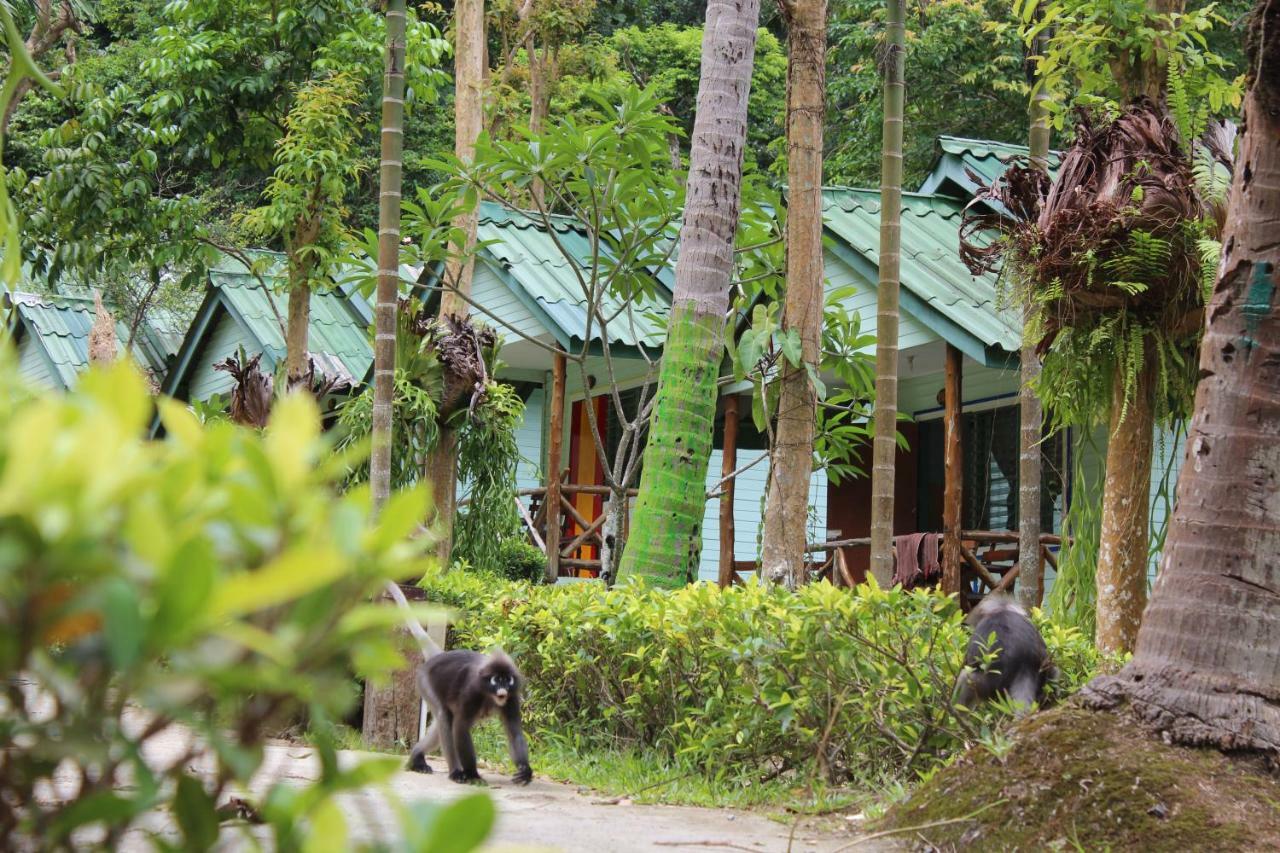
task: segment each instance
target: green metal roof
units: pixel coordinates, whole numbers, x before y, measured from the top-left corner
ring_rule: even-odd
[[[337,290],[314,290],[311,295],[308,350],[316,365],[327,377],[339,377],[355,385],[363,380],[372,363],[373,353],[366,324],[350,306],[347,296]],[[244,345],[250,355],[260,351],[272,366],[284,361],[286,350],[283,326],[287,313],[287,294],[263,287],[262,282],[239,265],[225,264],[210,271],[210,287],[221,295],[232,314],[243,323],[251,337]],[[263,279],[270,285],[283,285],[283,277],[263,275]]]
[[[21,325],[23,334],[33,336],[39,343],[62,385],[69,388],[75,385],[79,375],[89,364],[89,338],[95,317],[93,299],[65,295],[49,296],[23,292],[9,294],[15,309],[15,322]],[[179,349],[180,337],[174,330],[181,322],[162,309],[152,308],[134,338],[133,354],[139,365],[157,380],[163,379],[169,365],[169,360]],[[130,335],[129,323],[116,319],[117,350],[123,352]]]
[[[587,334],[586,299],[578,272],[585,276],[593,258],[589,237],[571,217],[552,217],[553,235],[540,220],[489,202],[481,203],[477,240],[484,245],[478,256],[490,265],[524,303],[562,343],[600,339],[597,323]],[[654,295],[627,309],[627,301],[610,292],[601,299],[601,310],[607,320],[610,344],[660,348],[665,338],[672,272],[665,270],[655,273]]]
[[[977,360],[987,362],[1003,360],[1003,355],[988,352],[990,348],[1016,354],[1020,344],[1020,324],[1014,312],[998,309],[995,275],[973,276],[959,259],[959,226],[964,202],[942,196],[903,192],[901,226],[901,259],[902,307]],[[878,280],[880,238],[880,193],[876,190],[837,188],[823,189],[823,215],[825,227],[834,240],[834,250],[872,283]]]
[[[1027,146],[988,140],[980,140],[940,135],[938,139],[939,153],[928,175],[920,188],[920,193],[942,193],[972,197],[981,187],[969,173],[976,175],[981,184],[989,186],[1012,165],[1029,159],[1029,150]],[[1051,175],[1060,164],[1061,152],[1050,151],[1049,162]]]
[[[234,259],[227,258],[210,270],[206,297],[184,340],[173,371],[166,379],[162,391],[172,396],[178,394],[192,371],[206,338],[216,330],[218,318],[225,312],[237,321],[241,336],[239,343],[249,355],[263,354],[263,368],[269,372],[285,360],[286,348],[284,331],[287,315],[287,296],[284,292],[283,257],[277,253],[254,252],[255,258],[268,257],[272,262],[259,278]],[[343,288],[312,291],[311,295],[308,350],[317,367],[325,376],[344,380],[355,386],[364,380],[372,366],[373,354],[366,321]]]

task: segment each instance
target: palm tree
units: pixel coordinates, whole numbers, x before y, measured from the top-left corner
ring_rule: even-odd
[[[619,577],[633,574],[661,586],[675,587],[686,583],[698,564],[706,487],[705,482],[717,405],[717,381],[722,358],[739,213],[748,103],[759,13],[759,0],[712,0],[707,4],[697,108],[691,143],[690,164],[673,299],[631,535],[619,569]]]
[[[1200,381],[1162,567],[1138,636],[1134,659],[1116,676],[1097,679],[1085,690],[1091,705],[1109,707],[1125,701],[1179,742],[1239,750],[1280,751],[1280,523],[1280,380],[1280,243],[1280,150],[1274,142],[1280,134],[1280,81],[1275,64],[1280,53],[1280,5],[1258,0],[1249,27],[1249,79],[1244,108],[1245,130],[1233,178],[1219,279],[1207,312],[1208,327],[1200,347]]]
[[[788,29],[787,135],[788,171],[784,329],[798,331],[801,343],[801,365],[783,365],[763,537],[762,569],[765,577],[793,588],[804,581],[809,485],[812,469],[817,397],[808,371],[818,369],[824,300],[822,242],[823,123],[825,106],[826,0],[780,0],[779,6]]]
[[[893,573],[893,535],[897,402],[897,379],[901,234],[900,228],[901,208],[905,41],[905,0],[886,0],[887,15],[882,155],[881,216],[877,320],[876,387],[873,439],[870,570],[881,586],[889,586]]]

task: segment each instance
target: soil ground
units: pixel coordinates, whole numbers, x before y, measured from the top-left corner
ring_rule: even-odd
[[[1274,851],[1280,849],[1280,779],[1255,760],[1228,757],[1217,751],[1169,746],[1125,714],[1092,712],[1070,705],[1031,717],[1016,727],[1012,744],[1001,756],[977,746],[953,765],[939,772],[904,802],[891,809],[877,829],[918,827],[899,836],[937,849],[1012,850]]]
[[[635,851],[784,851],[834,853],[858,839],[851,830],[833,831],[830,822],[803,818],[793,834],[791,826],[755,813],[720,809],[612,803],[595,794],[538,777],[527,787],[512,786],[508,777],[482,768],[499,817],[484,851],[586,851],[604,853]],[[369,790],[340,797],[340,805],[349,825],[353,842],[394,838],[396,823],[391,805],[377,791]],[[263,767],[250,788],[258,794],[278,779],[303,785],[318,777],[318,762],[311,748],[275,741],[267,746]],[[389,787],[402,802],[447,801],[475,790],[449,782],[441,771],[428,775],[406,772],[396,774]],[[146,743],[147,761],[168,764],[185,754],[192,735],[175,726]],[[225,849],[240,849],[249,846],[242,827],[224,830]],[[148,820],[147,830],[179,840],[163,814]],[[123,850],[149,850],[154,848],[141,830],[127,837]],[[208,773],[213,765],[203,757],[188,765],[193,773]],[[892,849],[886,844],[874,839],[853,848],[858,851]],[[357,761],[363,754],[343,751],[343,763]],[[437,771],[443,769],[442,761],[431,762]]]

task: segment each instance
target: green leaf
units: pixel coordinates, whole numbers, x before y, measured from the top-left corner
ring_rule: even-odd
[[[256,571],[243,572],[224,580],[215,591],[209,610],[213,618],[226,618],[261,610],[296,599],[337,579],[346,572],[346,562],[331,549],[313,546],[299,548],[289,552]]]
[[[426,816],[427,822],[419,844],[415,848],[422,853],[469,853],[479,847],[488,835],[496,818],[496,809],[487,794],[479,793],[464,797]]]
[[[145,628],[136,594],[132,586],[124,578],[115,578],[108,582],[105,588],[103,605],[106,641],[109,655],[114,666],[125,671],[132,666],[138,658],[141,651]]]
[[[219,832],[219,822],[213,798],[204,788],[200,781],[184,774],[178,778],[173,805],[174,812],[184,837],[186,850],[204,850],[210,848],[217,840]]]
[[[348,849],[348,827],[340,808],[333,799],[326,799],[311,811],[311,825],[303,847],[304,853],[344,853]]]

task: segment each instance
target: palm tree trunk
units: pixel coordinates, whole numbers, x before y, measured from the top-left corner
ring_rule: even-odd
[[[1097,679],[1086,688],[1085,696],[1094,706],[1109,707],[1127,700],[1139,715],[1154,722],[1176,742],[1276,753],[1280,748],[1280,535],[1280,251],[1280,146],[1280,81],[1275,58],[1280,55],[1280,5],[1258,0],[1248,33],[1250,79],[1244,107],[1245,129],[1231,192],[1220,277],[1207,312],[1208,327],[1200,349],[1201,378],[1162,566],[1131,663],[1116,676]]]
[[[631,535],[619,571],[619,578],[634,574],[660,586],[675,587],[686,583],[696,571],[701,547],[707,469],[716,412],[718,374],[723,355],[726,315],[729,307],[735,236],[738,223],[748,104],[760,0],[710,0],[702,46],[701,73],[674,293]]]
[[[388,0],[386,16],[386,49],[382,111],[379,195],[378,272],[375,312],[374,389],[371,438],[370,482],[374,511],[380,510],[390,496],[390,485],[397,316],[403,147],[406,29],[406,0]],[[413,668],[400,669],[383,688],[365,684],[363,737],[366,744],[386,749],[415,739],[420,702],[413,685]],[[403,647],[408,635],[403,630],[398,633]]]
[[[893,572],[893,539],[896,433],[898,386],[897,378],[901,234],[900,226],[903,159],[904,64],[905,54],[905,0],[886,0],[887,14],[882,159],[880,251],[877,320],[876,381],[872,474],[870,570],[879,584],[886,587],[891,583]]]
[[[455,156],[467,163],[474,158],[475,144],[483,126],[483,93],[486,64],[484,0],[457,0],[455,8]],[[438,444],[428,455],[424,469],[425,478],[432,484],[435,510],[436,556],[446,566],[452,552],[454,519],[456,502],[457,438],[452,429],[441,423]],[[447,289],[442,294],[438,316],[467,317],[474,265],[472,255],[475,246],[478,223],[478,209],[462,214],[459,226],[463,235],[462,243],[453,245],[444,278]]]
[[[822,241],[822,209],[823,125],[825,106],[826,0],[820,0],[781,0],[779,7],[787,24],[789,51],[787,101],[788,176],[784,329],[798,331],[802,345],[802,365],[784,364],[763,534],[762,568],[765,578],[793,589],[804,582],[809,489],[812,467],[817,397],[807,369],[818,369],[824,303]]]
[[[1040,606],[1043,596],[1043,562],[1040,555],[1042,480],[1042,460],[1041,445],[1043,413],[1034,385],[1040,374],[1040,361],[1033,341],[1023,340],[1020,356],[1020,437],[1018,513],[1019,523],[1019,561],[1018,594],[1022,606],[1027,609]],[[1031,165],[1047,172],[1050,135],[1047,108],[1048,92],[1033,79],[1034,90],[1030,103],[1029,153]],[[1030,318],[1030,305],[1024,315]]]

